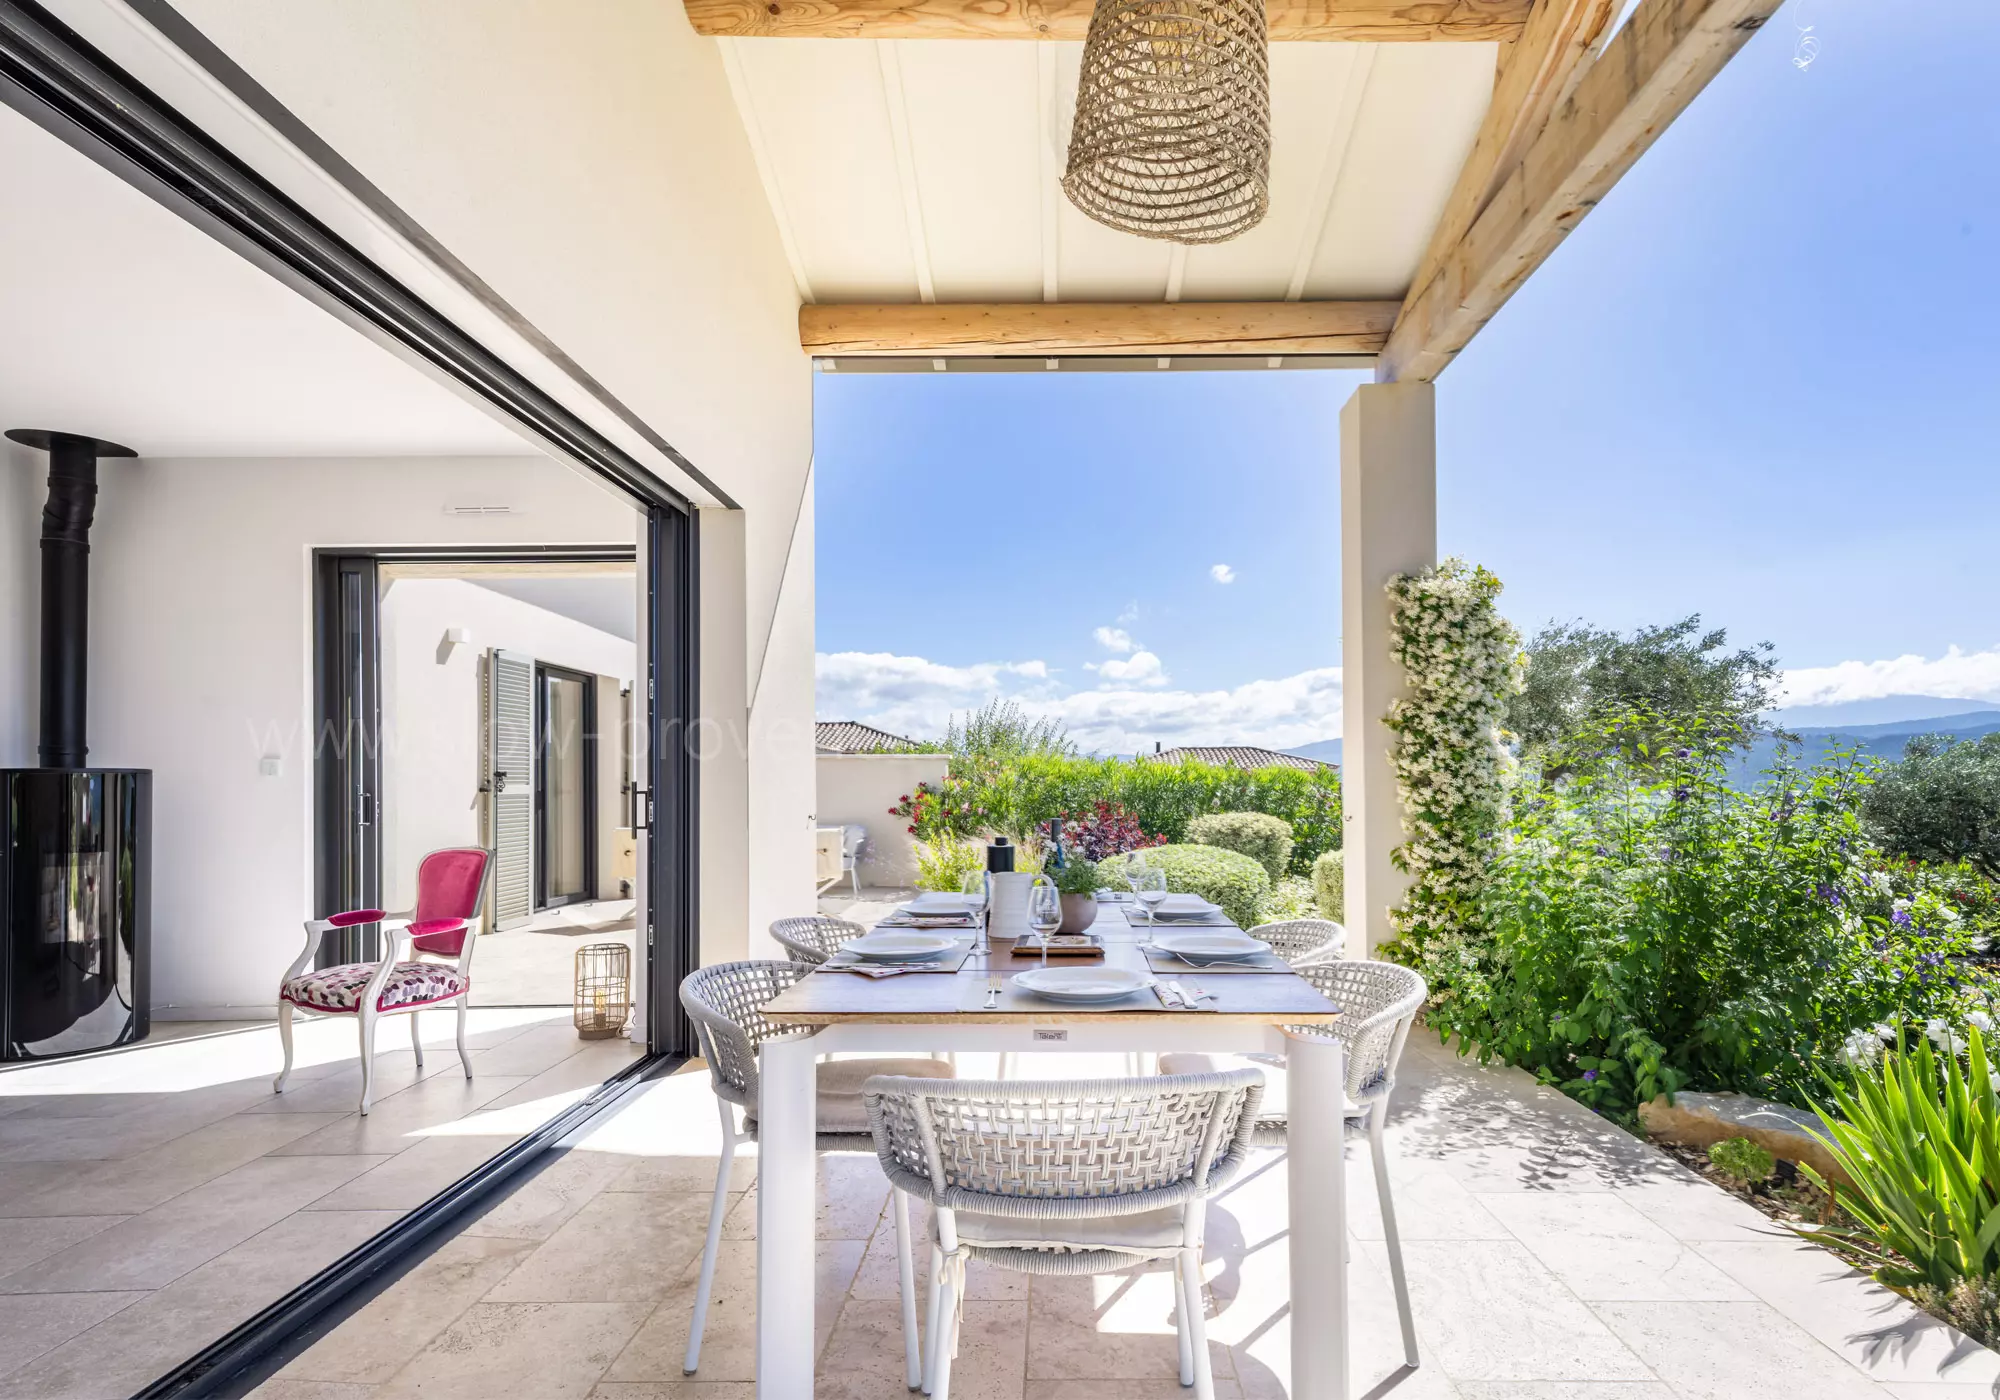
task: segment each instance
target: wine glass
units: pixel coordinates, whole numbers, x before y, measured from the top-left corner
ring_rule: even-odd
[[[1136,897],[1145,910],[1146,922],[1149,926],[1156,922],[1156,911],[1168,894],[1166,871],[1149,864],[1135,864],[1130,870],[1128,876]]]
[[[1047,965],[1049,941],[1062,922],[1061,896],[1056,886],[1045,876],[1036,876],[1027,893],[1026,919],[1029,926],[1040,936],[1043,968]]]
[[[961,890],[969,913],[978,929],[977,939],[973,951],[979,954],[989,953],[988,932],[983,915],[989,900],[987,871],[969,872],[962,882]]]

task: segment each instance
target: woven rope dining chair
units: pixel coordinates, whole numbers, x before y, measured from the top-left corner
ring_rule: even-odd
[[[771,923],[770,933],[793,961],[817,966],[827,961],[844,942],[863,936],[868,931],[863,925],[829,916],[814,915],[782,918]]]
[[[1275,953],[1294,968],[1338,958],[1344,950],[1346,941],[1345,929],[1338,922],[1309,918],[1262,924],[1247,931],[1249,936],[1269,943]]]
[[[1286,1026],[1293,1035],[1339,1038],[1346,1049],[1346,1125],[1366,1124],[1407,1364],[1416,1368],[1419,1358],[1398,1227],[1394,1211],[1384,1137],[1389,1101],[1395,1086],[1396,1069],[1415,1018],[1428,996],[1427,984],[1418,973],[1393,963],[1361,960],[1337,960],[1299,966],[1296,973],[1323,993],[1339,1009],[1340,1019],[1332,1024]],[[1263,1070],[1269,1083],[1254,1129],[1259,1142],[1283,1142],[1289,1122],[1283,1057],[1258,1054],[1230,1056],[1175,1052],[1160,1055],[1160,1069],[1165,1075],[1213,1073],[1239,1067]]]
[[[1215,1074],[1072,1082],[959,1081],[875,1077],[862,1087],[876,1152],[898,1196],[918,1195],[934,1207],[925,1386],[935,1400],[947,1400],[969,1260],[1027,1274],[1078,1275],[1115,1272],[1149,1260],[1174,1264],[1181,1379],[1202,1400],[1214,1396],[1203,1309],[1201,1264],[1207,1200],[1237,1174],[1246,1157],[1261,1095],[1262,1075],[1250,1069]]]
[[[734,1154],[738,1145],[757,1139],[758,1048],[771,1037],[812,1029],[771,1020],[761,1008],[812,968],[792,961],[752,960],[712,965],[690,974],[681,984],[679,999],[694,1024],[716,1097],[723,1139],[684,1365],[687,1375],[696,1372],[709,1303]],[[874,1144],[860,1089],[873,1076],[893,1073],[917,1084],[952,1077],[951,1066],[933,1059],[876,1059],[821,1061],[816,1067],[817,1145],[820,1150],[869,1151]],[[896,1193],[896,1227],[906,1335],[906,1365],[910,1389],[920,1382],[914,1275],[907,1215],[901,1193]]]

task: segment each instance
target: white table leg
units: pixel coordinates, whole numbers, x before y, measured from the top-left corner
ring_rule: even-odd
[[[1287,1037],[1288,1157],[1289,1252],[1291,1283],[1291,1392],[1293,1400],[1347,1400],[1349,1368],[1347,1241],[1344,1152],[1344,1046],[1336,1039],[1311,1037]]]
[[[815,1041],[808,1037],[767,1040],[760,1051],[757,1246],[758,1313],[756,1383],[759,1400],[795,1400],[813,1394],[813,1374],[816,1178]]]

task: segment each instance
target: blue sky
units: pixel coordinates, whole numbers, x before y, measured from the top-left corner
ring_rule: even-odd
[[[2000,291],[1999,7],[1984,0],[1795,0],[1741,54],[1439,380],[1440,548],[1491,566],[1508,584],[1503,606],[1525,630],[1558,616],[1624,629],[1697,611],[1738,639],[1775,642],[1801,702],[1920,692],[2000,700],[2000,618],[1992,564],[2000,538]],[[1359,375],[1282,372],[1223,374],[820,375],[817,381],[818,619],[822,717],[868,717],[918,731],[989,692],[1019,694],[1104,747],[1240,738],[1291,745],[1339,733],[1337,412]],[[1808,68],[1793,62],[1806,25],[1820,44]]]

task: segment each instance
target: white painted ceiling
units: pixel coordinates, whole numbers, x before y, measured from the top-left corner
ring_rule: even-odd
[[[6,197],[0,199],[0,427],[49,428],[108,438],[150,457],[239,456],[532,455],[536,451],[515,433],[378,346],[15,112],[0,106],[0,170],[5,172]]]
[[[1187,249],[1106,229],[1077,211],[1059,189],[1083,46],[1077,43],[948,40],[722,39],[724,58],[803,297],[810,301],[1232,300],[1397,298],[1406,288],[1490,100],[1498,46],[1484,43],[1278,43],[1270,48],[1274,138],[1270,213],[1259,227],[1228,243]]]

